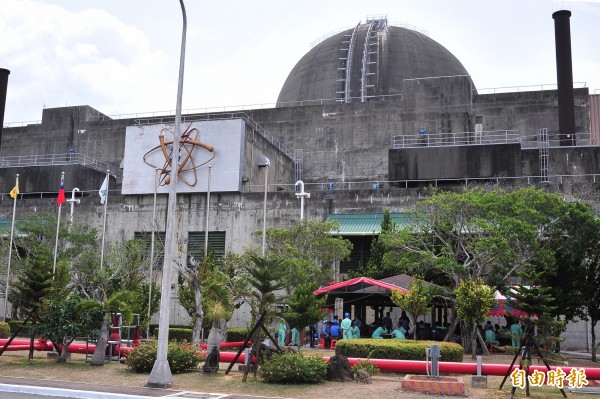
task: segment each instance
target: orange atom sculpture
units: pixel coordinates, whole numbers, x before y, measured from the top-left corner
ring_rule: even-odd
[[[198,140],[199,132],[198,128],[191,128],[191,122],[183,133],[179,141],[179,151],[178,178],[185,184],[191,187],[196,185],[198,179],[196,170],[209,162],[217,156],[213,146],[203,143]],[[146,164],[156,169],[160,169],[159,186],[170,185],[171,161],[173,154],[174,132],[169,128],[163,128],[159,135],[159,142],[161,143],[144,154],[143,159]],[[201,147],[213,155],[208,159],[199,163],[193,157],[194,149]],[[152,155],[160,152],[163,156],[163,161],[161,166],[151,161]],[[173,139],[169,141],[165,139],[165,130],[173,135]]]

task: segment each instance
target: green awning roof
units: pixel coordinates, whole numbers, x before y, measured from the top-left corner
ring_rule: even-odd
[[[379,235],[381,232],[381,225],[384,213],[378,213],[376,214],[332,214],[327,217],[327,221],[336,220],[339,224],[339,229],[331,233],[338,234],[344,236],[352,236]],[[395,222],[396,226],[401,227],[409,224],[409,216],[405,213],[390,213],[391,219]]]

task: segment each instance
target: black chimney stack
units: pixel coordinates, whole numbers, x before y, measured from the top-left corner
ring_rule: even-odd
[[[7,92],[8,78],[10,71],[4,68],[0,68],[0,147],[1,149],[2,136],[2,132],[4,119],[4,115],[6,99]]]
[[[567,10],[561,10],[553,13],[552,16],[554,20],[557,74],[558,101],[559,121],[559,140],[561,146],[571,146],[575,145],[575,123],[574,104],[573,81],[570,29],[570,20],[571,12]]]

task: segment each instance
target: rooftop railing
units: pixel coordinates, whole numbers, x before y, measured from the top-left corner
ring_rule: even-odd
[[[391,144],[393,149],[425,147],[443,147],[454,146],[475,145],[496,144],[519,143],[520,139],[519,133],[513,130],[499,130],[497,131],[482,131],[481,133],[469,132],[443,133],[431,133],[423,131],[419,133],[411,135],[400,135],[392,137],[392,142]]]
[[[350,181],[308,182],[304,182],[304,188],[306,192],[325,192],[325,199],[334,199],[335,192],[353,190],[365,190],[374,192],[392,187],[396,188],[407,189],[421,187],[445,187],[462,186],[466,187],[485,184],[515,186],[538,184],[562,184],[566,181],[576,180],[596,183],[600,183],[600,174],[582,174],[570,175],[554,174],[556,175],[540,176],[536,175],[514,176],[476,177],[416,179],[396,180]],[[295,192],[295,184],[270,183],[268,187],[268,192]],[[243,192],[263,192],[265,186],[261,184],[245,184]]]
[[[498,130],[496,131],[468,132],[442,133],[431,133],[423,131],[412,135],[400,135],[392,137],[391,144],[391,149],[430,147],[445,147],[475,145],[510,144],[519,143],[523,149],[539,148],[540,142],[537,135],[522,135],[518,132],[514,130]],[[572,135],[566,135],[565,134],[551,134],[548,142],[550,148],[564,146],[564,141],[571,141],[573,146],[599,146],[598,133],[576,133]]]
[[[501,87],[487,88],[474,88],[473,91],[475,91],[479,94],[493,94],[500,93],[523,92],[537,91],[552,90],[557,90],[557,83],[551,83],[549,84],[540,84],[532,85],[512,86]],[[587,87],[587,82],[573,82],[573,88],[583,88]]]
[[[0,168],[34,167],[72,165],[79,165],[102,172],[105,172],[110,169],[110,165],[108,163],[102,162],[83,154],[71,153],[65,153],[61,154],[28,155],[18,156],[0,157]]]
[[[252,128],[268,141],[285,154],[291,159],[293,158],[293,150],[282,144],[265,130],[262,126],[255,121],[247,114],[243,112],[230,112],[226,113],[207,114],[193,115],[181,115],[181,123],[190,123],[199,121],[220,120],[242,119]],[[174,123],[174,116],[162,116],[158,117],[140,118],[134,120],[134,124],[139,126],[152,124],[163,123],[167,124]]]

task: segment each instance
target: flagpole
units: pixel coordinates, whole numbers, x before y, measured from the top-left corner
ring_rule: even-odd
[[[102,234],[101,255],[100,268],[102,271],[103,267],[104,257],[105,241],[105,237],[107,218],[107,213],[108,197],[110,178],[109,176],[110,170],[107,170],[106,175],[107,186],[106,187],[106,195],[104,199],[104,212],[103,227]]]
[[[19,177],[19,173],[16,176],[16,182],[15,186],[16,190],[14,197],[13,208],[11,229],[10,238],[10,242],[8,259],[7,270],[7,277],[5,293],[4,310],[3,314],[5,322],[7,318],[7,307],[9,290],[10,282],[10,270],[11,266],[12,252],[14,233],[15,218],[16,212],[16,208],[18,193]]]
[[[208,242],[209,220],[210,204],[211,182],[211,171],[212,165],[209,164],[208,167],[207,191],[206,224],[205,232],[204,255],[205,259],[208,253]]]
[[[61,215],[62,202],[61,202],[57,205],[59,205],[58,211],[57,226],[56,232],[55,247],[54,251],[53,272],[53,280],[55,277],[57,258],[58,243],[59,237],[59,229],[60,225]],[[63,189],[62,185],[64,184],[64,178],[65,172],[61,172],[61,189]],[[59,194],[60,196],[60,191]]]
[[[152,221],[151,244],[150,260],[149,277],[149,287],[148,310],[148,317],[147,338],[149,338],[150,326],[151,312],[152,294],[153,272],[155,241],[156,219],[156,214],[157,192],[158,187],[159,183],[159,169],[155,167],[154,179],[155,177],[154,187],[154,191],[153,212]]]

